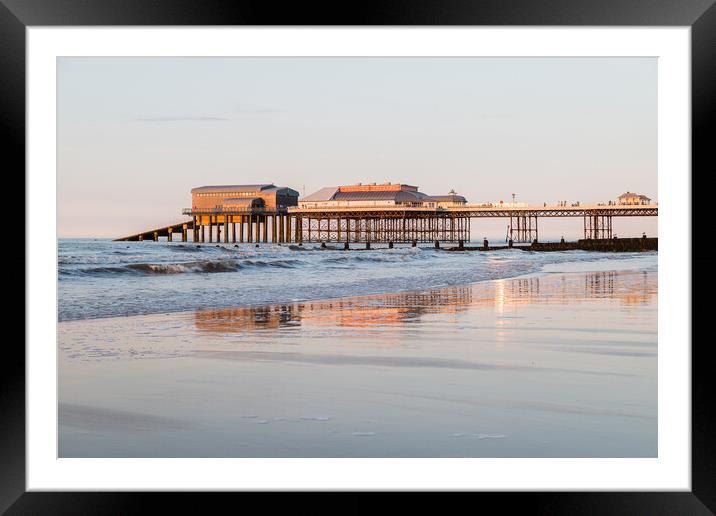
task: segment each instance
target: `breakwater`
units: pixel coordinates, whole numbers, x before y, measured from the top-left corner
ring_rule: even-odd
[[[490,246],[490,245],[455,247],[446,248],[447,251],[487,251],[507,249],[511,247],[527,251],[562,251],[579,250],[603,252],[631,252],[654,251],[658,251],[658,238],[643,238],[622,238],[600,239],[581,239],[575,242],[544,242],[546,243],[535,242],[528,244],[509,246]]]
[[[579,250],[609,252],[629,252],[652,251],[658,250],[658,238],[613,238],[611,239],[581,239],[576,242],[533,243],[526,248],[532,251],[552,251]]]

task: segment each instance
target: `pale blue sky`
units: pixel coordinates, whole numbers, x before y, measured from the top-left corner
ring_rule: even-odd
[[[657,62],[655,58],[59,58],[57,70],[58,236],[114,237],[183,219],[180,209],[190,206],[190,188],[203,185],[272,182],[309,194],[322,186],[360,182],[402,182],[416,185],[427,194],[443,194],[453,188],[472,202],[510,200],[513,191],[521,202],[607,202],[628,189],[657,199]],[[614,221],[616,233],[657,233],[655,218]],[[565,222],[546,221],[542,235],[566,233],[575,238],[581,235],[581,218]],[[504,233],[505,222],[473,221],[473,238]]]

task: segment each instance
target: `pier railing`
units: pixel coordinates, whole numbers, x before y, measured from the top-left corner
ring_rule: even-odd
[[[226,214],[251,215],[249,214],[266,215],[270,215],[283,214],[287,213],[286,208],[279,208],[269,209],[261,207],[216,207],[212,208],[185,208],[181,211],[183,215],[205,215]]]

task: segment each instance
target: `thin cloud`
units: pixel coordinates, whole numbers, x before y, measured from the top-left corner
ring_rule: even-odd
[[[273,108],[256,108],[240,107],[236,107],[233,111],[238,114],[266,114],[282,112],[282,110]]]
[[[171,115],[167,116],[151,116],[134,118],[133,121],[138,122],[221,122],[234,120],[236,118],[213,116],[179,115]],[[232,111],[238,115],[247,114],[268,114],[280,112],[282,110],[271,108],[261,108],[237,107]]]
[[[140,122],[215,122],[230,121],[230,118],[221,117],[199,116],[160,116],[156,117],[142,117],[133,119],[133,121]]]

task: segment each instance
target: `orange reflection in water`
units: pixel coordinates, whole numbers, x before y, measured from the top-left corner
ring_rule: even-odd
[[[581,275],[570,274],[502,280],[481,284],[440,288],[422,291],[365,296],[253,307],[200,310],[195,312],[195,326],[197,330],[224,333],[274,330],[290,330],[305,325],[353,328],[378,328],[382,331],[397,330],[406,325],[417,322],[427,314],[457,314],[472,307],[493,307],[498,313],[524,305],[539,303],[571,304],[590,299],[605,298],[617,300],[626,305],[648,304],[657,292],[656,272],[623,273],[608,271]]]
[[[470,305],[472,290],[468,285],[459,287],[373,296],[367,296],[266,306],[203,310],[195,312],[196,329],[221,333],[294,328],[307,323],[318,326],[328,326],[366,328],[381,326],[386,327],[401,326],[418,320],[425,313],[454,313]]]

